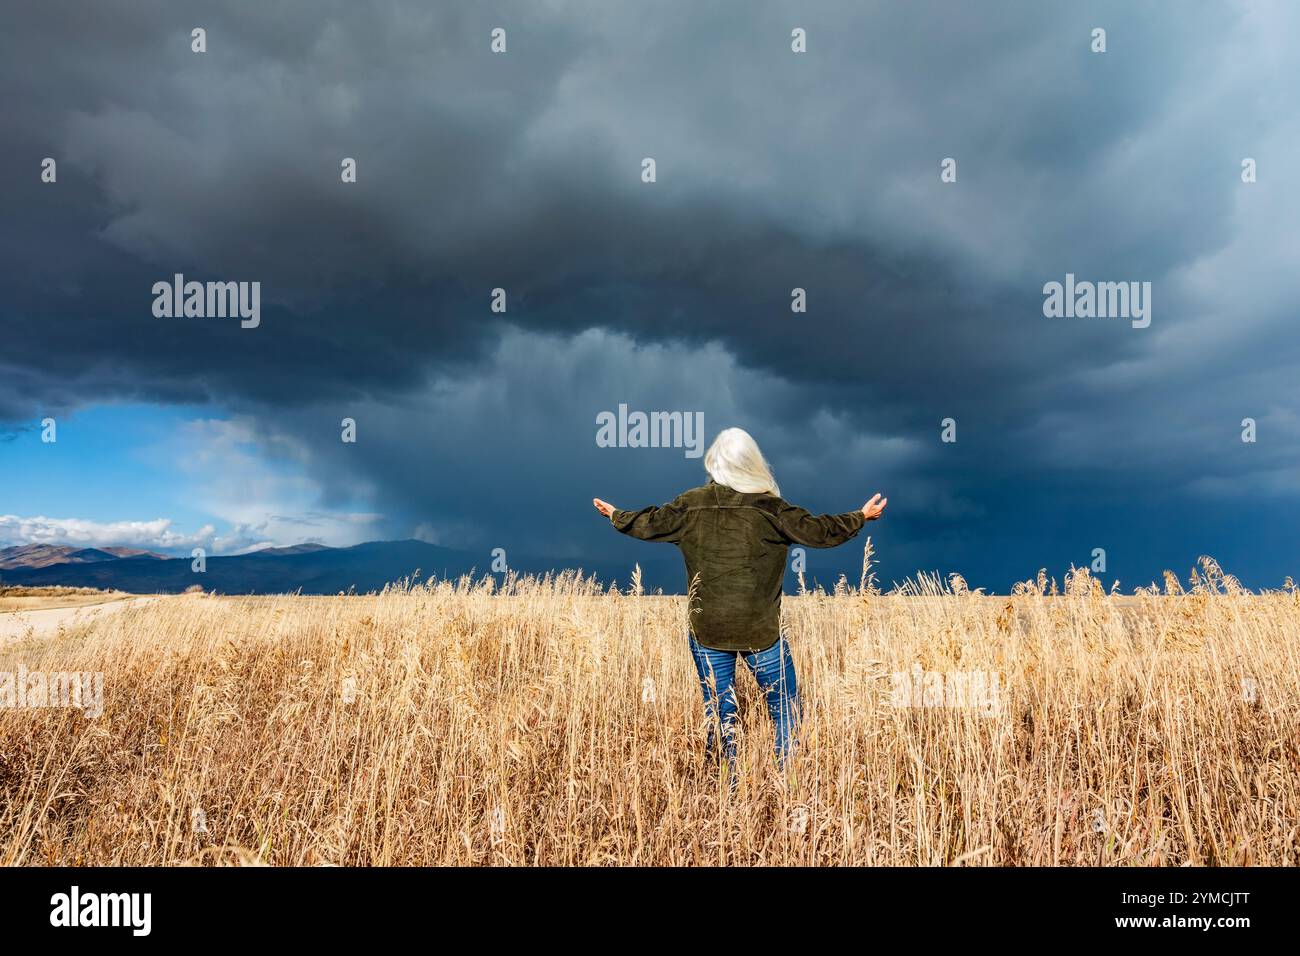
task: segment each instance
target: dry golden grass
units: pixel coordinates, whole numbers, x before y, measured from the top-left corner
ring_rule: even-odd
[[[700,693],[683,635],[683,599],[602,592],[581,580],[417,586],[364,597],[170,598],[2,652],[0,670],[103,671],[106,712],[96,720],[69,710],[0,710],[0,864],[869,864],[1296,864],[1300,779],[1297,773],[1300,595],[1293,589],[1250,596],[1210,563],[1185,594],[1108,596],[1082,572],[1056,597],[1029,581],[1011,598],[970,594],[962,582],[923,580],[892,596],[846,588],[786,598],[785,613],[805,707],[800,749],[785,774],[771,760],[771,732],[748,674],[741,683],[740,777],[733,795],[704,756]],[[920,665],[928,672],[996,671],[1002,693],[1000,713],[989,718],[970,708],[894,706],[890,675]]]
[[[131,596],[123,592],[90,588],[0,586],[0,613],[15,611],[25,611],[54,608],[76,607],[119,600]]]

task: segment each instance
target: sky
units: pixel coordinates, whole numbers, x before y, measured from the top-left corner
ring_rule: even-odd
[[[669,500],[706,477],[685,448],[600,447],[596,417],[619,409],[702,413],[707,437],[736,424],[758,439],[787,499],[821,513],[854,510],[878,490],[890,498],[885,518],[870,528],[884,582],[936,570],[1004,594],[1017,580],[1105,560],[1101,578],[1128,591],[1210,555],[1252,587],[1277,587],[1300,571],[1295,534],[1300,516],[1300,235],[1298,6],[1281,2],[957,2],[481,3],[52,3],[15,7],[0,38],[0,254],[0,547],[34,541],[225,553],[312,541],[335,545],[414,537],[456,549],[552,555],[562,565],[644,555],[653,547],[620,539],[590,506],[594,495],[627,509]],[[261,319],[155,316],[153,285],[181,273],[189,280],[259,282]],[[1044,285],[1078,281],[1150,283],[1150,319],[1045,316]],[[834,554],[853,578],[862,552],[851,544]],[[807,311],[791,311],[793,289],[805,289]]]

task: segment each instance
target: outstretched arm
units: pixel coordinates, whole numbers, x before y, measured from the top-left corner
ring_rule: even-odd
[[[879,518],[888,500],[876,494],[860,510],[843,514],[814,516],[805,509],[785,503],[777,516],[780,529],[791,542],[808,547],[827,548],[838,546],[854,537],[867,521]]]
[[[615,528],[621,532],[643,540],[674,542],[678,541],[684,528],[686,511],[679,499],[662,506],[650,506],[635,512],[617,509],[611,504],[597,498],[592,503],[600,513],[608,517]]]

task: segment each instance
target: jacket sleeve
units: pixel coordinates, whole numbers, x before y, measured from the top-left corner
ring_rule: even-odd
[[[783,501],[776,517],[779,530],[792,543],[815,548],[829,548],[843,544],[857,535],[865,524],[865,519],[861,511],[857,511],[834,515],[827,514],[816,516],[804,509]]]
[[[661,506],[649,506],[638,511],[615,509],[610,519],[614,527],[620,532],[645,541],[660,541],[674,543],[680,541],[685,528],[685,523],[688,509],[680,497],[669,503]]]

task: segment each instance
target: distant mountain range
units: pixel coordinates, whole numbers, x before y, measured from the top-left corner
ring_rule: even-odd
[[[198,583],[205,590],[228,594],[265,594],[301,591],[307,594],[333,594],[350,590],[364,593],[419,573],[420,578],[454,579],[473,571],[478,578],[490,573],[492,555],[454,550],[415,540],[364,543],[343,549],[311,544],[261,550],[237,556],[208,556],[204,573],[194,572],[191,557],[178,558],[127,548],[79,548],[62,545],[29,545],[0,549],[0,583],[11,585],[95,587],[137,593],[179,593]],[[676,594],[684,590],[684,571],[676,550],[664,548],[661,553],[640,561],[645,586]],[[580,562],[508,554],[510,568],[524,574],[576,567]],[[626,588],[634,563],[598,562],[582,569],[607,584],[615,581]]]
[[[165,560],[167,556],[142,550],[118,547],[102,548],[79,548],[62,545],[32,544],[7,548],[0,550],[0,571],[11,569],[36,569],[62,564],[83,564],[124,559],[145,558],[156,560]]]

